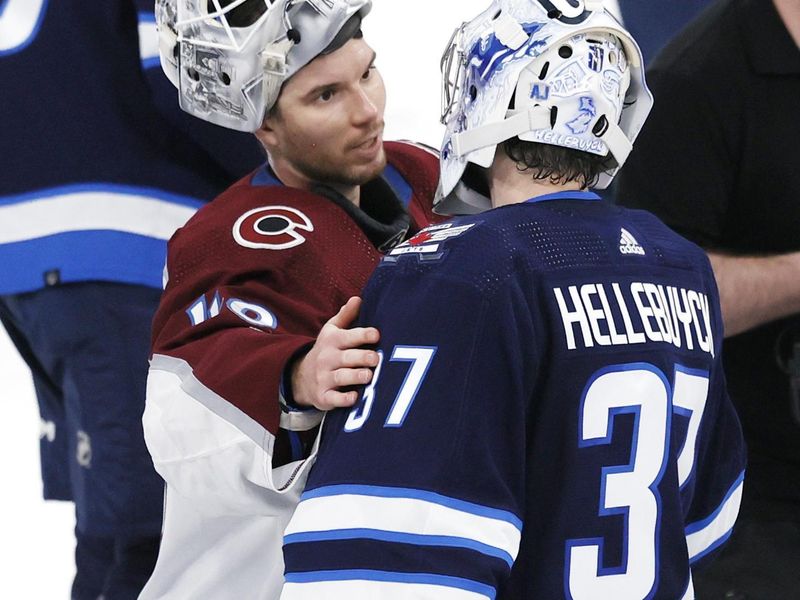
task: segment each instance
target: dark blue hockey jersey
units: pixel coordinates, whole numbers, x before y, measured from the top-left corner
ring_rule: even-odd
[[[551,195],[429,228],[385,257],[365,290],[361,321],[381,329],[381,362],[355,408],[327,415],[319,457],[285,539],[286,583],[283,598],[578,599],[692,599],[691,569],[728,538],[737,515],[743,485],[744,455],[740,426],[726,392],[720,357],[723,334],[716,287],[708,260],[700,249],[671,232],[651,214],[609,206],[590,193],[571,192]]]
[[[160,69],[152,0],[0,0],[0,191],[0,294],[30,291],[59,282],[104,280],[160,287],[167,239],[203,204],[264,161],[254,137],[206,124],[179,111],[177,93]]]

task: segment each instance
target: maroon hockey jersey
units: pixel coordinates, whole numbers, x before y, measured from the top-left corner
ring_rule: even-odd
[[[165,291],[153,325],[153,353],[187,362],[195,380],[275,435],[280,423],[279,387],[284,367],[293,355],[312,342],[323,325],[352,295],[359,295],[381,254],[350,211],[323,195],[284,186],[265,168],[246,177],[201,210],[169,241]],[[408,236],[438,219],[430,208],[438,176],[438,159],[434,154],[410,143],[386,142],[388,164],[382,178],[385,189],[404,204],[411,220]],[[362,207],[377,200],[369,197],[369,185],[362,189]]]

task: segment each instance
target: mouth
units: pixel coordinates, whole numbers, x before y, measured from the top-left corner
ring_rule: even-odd
[[[383,127],[372,133],[368,137],[363,139],[352,147],[353,150],[363,153],[372,153],[382,146]]]

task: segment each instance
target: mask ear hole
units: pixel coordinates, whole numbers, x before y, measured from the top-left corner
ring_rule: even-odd
[[[540,80],[544,80],[547,75],[549,68],[550,64],[548,60],[543,66],[540,72],[539,77]]]
[[[609,127],[609,122],[605,115],[602,115],[597,121],[594,126],[592,131],[594,135],[598,137],[602,137],[607,131]]]
[[[572,48],[569,46],[564,45],[559,48],[558,53],[561,58],[566,59],[570,58],[572,56],[573,52]]]

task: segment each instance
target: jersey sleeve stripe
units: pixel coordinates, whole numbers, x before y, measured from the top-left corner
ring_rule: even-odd
[[[39,198],[31,195],[0,198],[0,244],[8,244],[68,232],[98,230],[112,230],[166,240],[194,214],[200,203],[173,196],[156,195],[154,191],[117,188],[76,190],[67,189],[44,192]]]
[[[361,485],[334,485],[308,490],[302,495],[302,500],[331,496],[348,495],[357,495],[367,497],[414,499],[434,504],[438,504],[459,511],[496,520],[505,521],[521,532],[522,526],[522,520],[511,512],[465,501],[428,491],[410,488],[388,487]]]
[[[719,507],[707,518],[689,525],[685,529],[687,543],[689,554],[690,564],[695,562],[721,545],[730,536],[739,511],[742,497],[743,488],[744,472],[742,472],[726,495]]]
[[[511,568],[514,560],[508,552],[473,540],[459,537],[410,534],[370,529],[357,529],[341,530],[291,534],[284,537],[284,544],[286,544],[340,540],[367,539],[420,546],[432,546],[462,548],[474,550],[482,554],[502,560]]]
[[[407,573],[369,570],[345,570],[343,571],[323,571],[296,573],[287,573],[282,599],[316,599],[329,597],[356,598],[381,598],[385,600],[408,598],[439,600],[494,600],[496,595],[494,588],[484,584],[466,579],[448,576],[419,573]]]
[[[160,64],[159,57],[159,41],[154,12],[143,12],[138,13],[138,27],[140,58],[144,68],[148,68]]]
[[[308,498],[301,501],[286,532],[286,540],[299,539],[291,537],[300,534],[311,534],[331,536],[326,539],[334,539],[343,532],[370,530],[387,537],[393,534],[418,536],[427,538],[427,545],[436,545],[435,538],[446,541],[448,546],[469,547],[485,554],[513,563],[518,553],[521,534],[519,528],[505,520],[494,518],[455,508],[439,503],[416,498],[368,496],[350,493],[337,495]],[[474,546],[467,545],[471,541]]]

